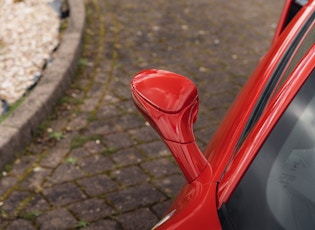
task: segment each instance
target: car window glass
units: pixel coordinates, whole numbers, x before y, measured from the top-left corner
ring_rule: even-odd
[[[315,81],[315,69],[300,90],[280,119],[265,142],[239,184],[227,203],[223,205],[219,212],[221,219],[223,229],[240,229],[244,230],[253,229],[265,229],[272,230],[285,229],[289,230],[306,229],[315,229],[315,93],[314,89]]]

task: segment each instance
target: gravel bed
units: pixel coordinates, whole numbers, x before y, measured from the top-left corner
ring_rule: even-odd
[[[5,113],[9,107],[22,97],[32,86],[34,86],[41,76],[41,73],[43,69],[51,59],[52,52],[55,50],[59,43],[59,39],[60,17],[57,11],[52,7],[58,7],[60,1],[52,0],[0,0],[0,91],[0,115]]]

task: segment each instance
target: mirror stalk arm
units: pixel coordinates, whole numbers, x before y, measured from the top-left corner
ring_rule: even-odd
[[[184,175],[189,184],[190,183],[191,183],[199,177],[207,166],[208,162],[200,150],[195,141],[190,143],[180,143],[172,141],[166,140],[164,138],[164,141],[170,150],[176,160]]]

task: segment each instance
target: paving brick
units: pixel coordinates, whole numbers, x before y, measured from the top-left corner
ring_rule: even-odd
[[[65,184],[57,185],[43,190],[43,193],[47,200],[56,206],[62,206],[70,203],[77,202],[86,198],[86,197],[78,187],[71,183],[67,183]]]
[[[91,112],[95,110],[98,104],[98,102],[99,101],[95,100],[95,98],[87,98],[87,100],[86,98],[80,108],[82,112]]]
[[[111,176],[114,177],[117,182],[124,186],[129,186],[141,183],[143,183],[149,180],[149,176],[144,173],[143,170],[136,166],[130,166],[132,167],[122,168],[111,172]]]
[[[166,194],[170,197],[174,197],[179,191],[179,190],[186,182],[186,181],[183,175],[174,175],[163,178],[154,180],[153,179],[153,183],[159,188]]]
[[[74,213],[77,218],[90,222],[94,221],[99,220],[108,216],[113,215],[114,211],[111,207],[106,204],[104,200],[94,198],[92,199],[84,200],[84,201],[73,204],[69,206],[70,210]]]
[[[217,125],[213,125],[211,126],[207,126],[203,128],[196,131],[195,132],[195,138],[197,139],[197,143],[201,151],[203,152],[206,147],[207,143],[214,133],[217,127]]]
[[[101,105],[97,112],[97,117],[100,119],[110,118],[114,116],[120,115],[120,111],[113,105]]]
[[[163,201],[165,198],[160,192],[150,185],[146,183],[147,184],[144,184],[128,188],[111,194],[106,195],[106,196],[111,203],[112,204],[120,211],[126,211],[145,206],[155,203]]]
[[[166,213],[169,209],[172,203],[172,200],[166,200],[168,201],[161,202],[153,206],[152,209],[156,215],[157,215],[159,219],[162,219],[165,215]]]
[[[96,174],[97,174],[108,171],[111,169],[113,169],[115,166],[112,160],[109,158],[102,155],[93,155],[91,156],[86,158],[82,158],[78,160],[78,165],[82,170],[91,175]]]
[[[53,148],[49,150],[49,151],[46,155],[42,160],[40,163],[41,166],[54,168],[55,167],[60,164],[63,159],[68,152],[68,149],[58,148]]]
[[[125,229],[135,230],[144,229],[149,229],[153,227],[158,221],[158,218],[147,208],[144,208],[136,210],[135,211],[123,214],[116,218],[122,225],[124,230]]]
[[[89,133],[94,134],[100,134],[104,135],[113,133],[117,131],[116,125],[113,121],[109,119],[110,120],[97,120],[90,123],[88,129]]]
[[[114,104],[119,102],[121,100],[113,95],[111,95],[107,94],[107,96],[106,94],[103,100],[104,103]]]
[[[140,163],[140,162],[144,161],[144,156],[141,154],[140,154],[138,150],[134,148],[129,148],[127,149],[121,150],[112,156],[111,156],[113,160],[121,166],[131,165]]]
[[[39,229],[44,230],[51,230],[56,229],[54,230],[70,229],[74,229],[77,222],[75,218],[70,214],[70,212],[65,209],[57,209],[50,211],[41,215],[37,218],[36,223],[39,227]]]
[[[141,116],[138,113],[136,108],[132,100],[131,99],[131,95],[129,95],[128,100],[125,100],[121,102],[118,104],[117,105],[120,109],[127,113],[134,113],[138,114],[138,116],[140,120],[139,121],[143,120],[142,121],[142,123],[145,123],[145,119]],[[129,90],[124,90],[123,92],[130,94]]]
[[[87,120],[85,116],[79,115],[81,116],[76,117],[73,119],[71,121],[68,125],[67,127],[71,130],[79,130],[84,128],[87,124]]]
[[[123,116],[117,116],[113,118],[113,123],[118,127],[117,129],[121,131],[126,130],[138,128],[144,126],[143,119],[137,115],[131,114],[126,114]]]
[[[165,156],[170,156],[170,152],[164,142],[160,141],[156,141],[151,143],[145,144],[143,144],[139,146],[139,149],[143,152],[150,158],[155,158]]]
[[[69,181],[77,180],[75,179],[81,178],[85,175],[83,171],[74,163],[68,162],[67,161],[67,159],[65,159],[66,162],[65,162],[58,166],[52,175],[49,179],[47,183],[57,184]],[[77,161],[76,160],[75,158],[69,158],[69,162],[71,160]]]
[[[105,149],[103,145],[99,143],[98,143],[95,141],[90,141],[88,142],[83,146],[85,150],[86,149],[89,152],[93,154],[100,153],[102,153]]]
[[[67,129],[65,126],[65,130],[58,130],[57,132],[61,132],[63,136],[62,137],[61,139],[53,141],[55,142],[54,148],[59,149],[64,149],[68,151],[70,149],[73,137],[77,135],[77,133],[76,131],[68,132],[66,130]],[[53,140],[54,140],[54,138],[50,138]],[[54,128],[53,130],[55,130]]]
[[[159,159],[143,163],[141,165],[146,171],[150,173],[152,177],[157,178],[169,175],[176,173],[179,173],[179,170],[177,165],[176,165],[171,161],[167,158],[163,158],[165,159]]]
[[[106,71],[98,73],[95,75],[95,81],[99,83],[105,83],[107,81],[108,77],[106,73],[103,73]]]
[[[102,142],[106,145],[111,148],[116,149],[126,148],[131,146],[135,144],[135,141],[134,141],[126,134],[122,132],[120,133],[118,133],[104,136],[102,140]]]
[[[105,194],[105,193],[113,191],[117,189],[117,187],[116,183],[111,180],[107,175],[103,174],[95,176],[85,178],[76,182],[87,192],[88,195],[92,197]]]
[[[98,221],[89,225],[88,227],[84,228],[84,230],[105,230],[103,229],[110,230],[120,230],[121,228],[115,221],[109,220],[101,220],[99,221]]]
[[[76,159],[86,157],[90,155],[90,152],[87,150],[81,147],[82,148],[77,148],[72,150],[69,156],[69,157],[76,158]]]
[[[28,230],[34,230],[36,229],[29,221],[21,219],[16,219],[18,220],[15,220],[8,225],[6,229],[9,230],[21,230],[19,229]]]
[[[130,130],[127,132],[131,134],[133,138],[137,140],[138,142],[142,143],[147,142],[151,142],[156,140],[160,140],[160,138],[156,132],[154,131],[152,127],[141,127],[141,128]]]
[[[130,96],[130,92],[129,92],[125,90],[126,86],[127,85],[121,85],[119,86],[121,90],[117,91],[114,91],[114,94],[118,97],[122,99],[128,99],[132,98]],[[131,110],[127,110],[128,112]]]

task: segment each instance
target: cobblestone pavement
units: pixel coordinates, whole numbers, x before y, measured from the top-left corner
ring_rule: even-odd
[[[131,100],[129,88],[129,83],[133,75],[144,68],[156,68],[174,71],[190,78],[195,82],[199,90],[201,103],[199,117],[195,127],[195,132],[199,145],[203,149],[239,90],[255,67],[259,59],[269,46],[281,9],[283,1],[247,0],[222,1],[216,0],[182,0],[176,1],[158,0],[154,1],[132,0],[86,0],[87,24],[84,49],[72,87],[60,102],[51,118],[41,126],[34,141],[17,158],[15,162],[7,166],[0,181],[0,227],[4,229],[107,229],[149,229],[159,220],[184,182],[183,177],[165,146],[136,110]]]

